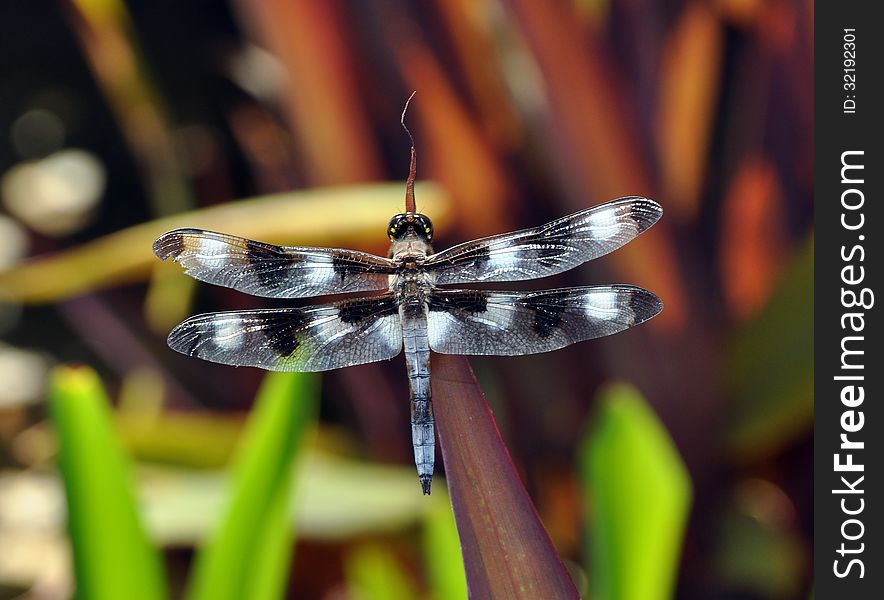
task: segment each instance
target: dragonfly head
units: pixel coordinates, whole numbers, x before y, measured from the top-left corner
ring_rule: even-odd
[[[387,232],[390,239],[394,241],[403,239],[411,234],[428,242],[432,241],[433,233],[433,226],[431,220],[426,216],[420,213],[407,212],[402,214],[395,215],[391,220],[388,226]]]

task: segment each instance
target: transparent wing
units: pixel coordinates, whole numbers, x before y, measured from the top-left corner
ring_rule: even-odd
[[[533,292],[497,292],[473,290],[436,290],[429,296],[428,335],[430,348],[438,353],[474,355],[522,355],[551,351],[582,341],[614,334],[652,318],[662,310],[662,301],[652,293],[639,287],[623,285],[555,289]]]
[[[662,214],[662,207],[652,200],[639,197],[624,197],[559,219],[542,226],[476,240],[457,245],[428,257],[423,264],[436,273],[436,284],[457,284],[492,281],[512,281],[540,278],[563,272],[613,251],[625,244],[657,222]]]
[[[210,361],[235,366],[252,366],[274,371],[316,372],[389,359],[397,355],[402,347],[401,325],[396,303],[390,293],[373,297],[356,298],[328,304],[298,308],[210,313],[191,317],[175,327],[168,337],[168,345],[178,352]]]
[[[153,247],[155,254],[163,260],[171,258],[182,265],[187,273],[198,280],[239,290],[253,295],[280,298],[291,298],[388,289],[388,276],[396,271],[393,261],[363,252],[340,249],[277,246],[220,233],[196,229],[178,229],[164,234],[157,239]]]

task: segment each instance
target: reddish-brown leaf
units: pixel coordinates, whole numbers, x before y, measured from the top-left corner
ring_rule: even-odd
[[[641,148],[642,140],[637,127],[640,117],[615,64],[606,59],[599,40],[594,39],[581,28],[569,3],[543,2],[516,0],[511,3],[522,34],[542,77],[541,93],[547,106],[547,124],[541,133],[560,172],[560,182],[567,195],[570,208],[574,210],[629,194],[645,195],[663,201],[664,209],[668,211],[669,202],[656,196],[650,170]],[[618,272],[659,295],[667,305],[663,316],[651,323],[651,327],[671,332],[684,326],[687,314],[686,295],[667,224],[663,223],[648,232],[639,242],[631,244],[614,254],[611,260]]]
[[[265,2],[240,1],[236,5],[244,22],[260,44],[272,52],[283,68],[285,77],[280,94],[280,104],[306,163],[304,175],[311,185],[327,185],[377,180],[382,172],[376,145],[371,133],[363,102],[353,100],[361,96],[356,85],[359,60],[354,55],[349,41],[352,37],[345,26],[340,2],[292,2],[285,0],[269,0]]]
[[[747,319],[755,315],[765,304],[771,293],[780,273],[785,250],[784,229],[781,201],[782,194],[776,172],[772,164],[764,157],[750,156],[738,169],[730,184],[723,206],[721,241],[721,272],[725,298],[731,313],[738,318]]]
[[[508,200],[514,198],[516,193],[506,176],[500,161],[485,138],[481,129],[451,85],[434,56],[422,44],[409,42],[397,45],[398,56],[404,76],[410,87],[419,91],[412,107],[417,122],[416,131],[418,138],[418,178],[435,179],[450,191],[460,222],[460,229],[466,236],[475,237],[507,230],[511,225],[509,219],[510,211],[506,210]],[[427,149],[420,154],[422,145]]]
[[[668,39],[661,64],[661,99],[657,122],[657,148],[661,167],[664,192],[673,216],[686,220],[695,218],[700,206],[700,194],[704,180],[719,87],[719,76],[722,71],[724,31],[717,18],[708,6],[698,3],[686,7],[674,31]]]
[[[447,481],[462,549],[470,598],[543,599],[578,598],[578,593],[546,531],[518,475],[500,435],[494,418],[467,360],[461,356],[434,355],[432,364],[434,402],[439,439],[445,466]]]

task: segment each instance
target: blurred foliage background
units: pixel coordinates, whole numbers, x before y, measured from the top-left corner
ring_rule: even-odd
[[[464,593],[450,512],[438,482],[431,499],[421,498],[411,463],[406,378],[402,359],[330,372],[320,380],[266,381],[262,411],[244,424],[265,374],[187,360],[164,346],[168,328],[193,312],[270,306],[269,301],[195,283],[151,256],[151,240],[173,226],[205,227],[278,243],[345,246],[385,254],[387,219],[402,207],[409,144],[397,121],[407,95],[417,89],[408,117],[418,151],[418,207],[436,223],[437,247],[542,222],[616,197],[644,194],[665,206],[662,222],[612,256],[527,288],[624,282],[645,286],[665,300],[663,315],[633,331],[545,355],[471,360],[538,511],[580,589],[603,598],[676,598],[808,598],[812,571],[812,2],[804,0],[455,0],[209,1],[37,0],[0,5],[0,598],[66,598],[76,584],[65,524],[68,502],[74,536],[96,502],[107,499],[107,527],[131,528],[133,547],[160,549],[134,555],[144,597],[213,597],[211,578],[245,553],[261,567],[232,584],[247,597],[348,598],[453,598]],[[107,478],[86,479],[90,458],[118,454]],[[226,510],[252,516],[254,528],[213,526]],[[659,531],[667,541],[632,565],[643,536]],[[71,439],[92,441],[65,455],[62,486],[55,458]],[[675,445],[641,477],[631,476],[656,455],[657,442]],[[652,590],[618,588],[616,581],[639,577]],[[647,514],[656,500],[675,506],[673,516]],[[194,558],[194,546],[209,535],[214,548]],[[79,561],[76,568],[81,594],[90,576]],[[249,506],[250,491],[261,490],[268,504]],[[295,493],[282,483],[293,468]]]

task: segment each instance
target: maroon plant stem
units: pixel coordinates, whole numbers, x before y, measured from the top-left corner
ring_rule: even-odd
[[[434,354],[432,358],[432,386],[437,429],[452,504],[462,549],[470,598],[577,599],[579,595],[545,529],[518,475],[498,430],[495,420],[468,362],[464,357]]]

